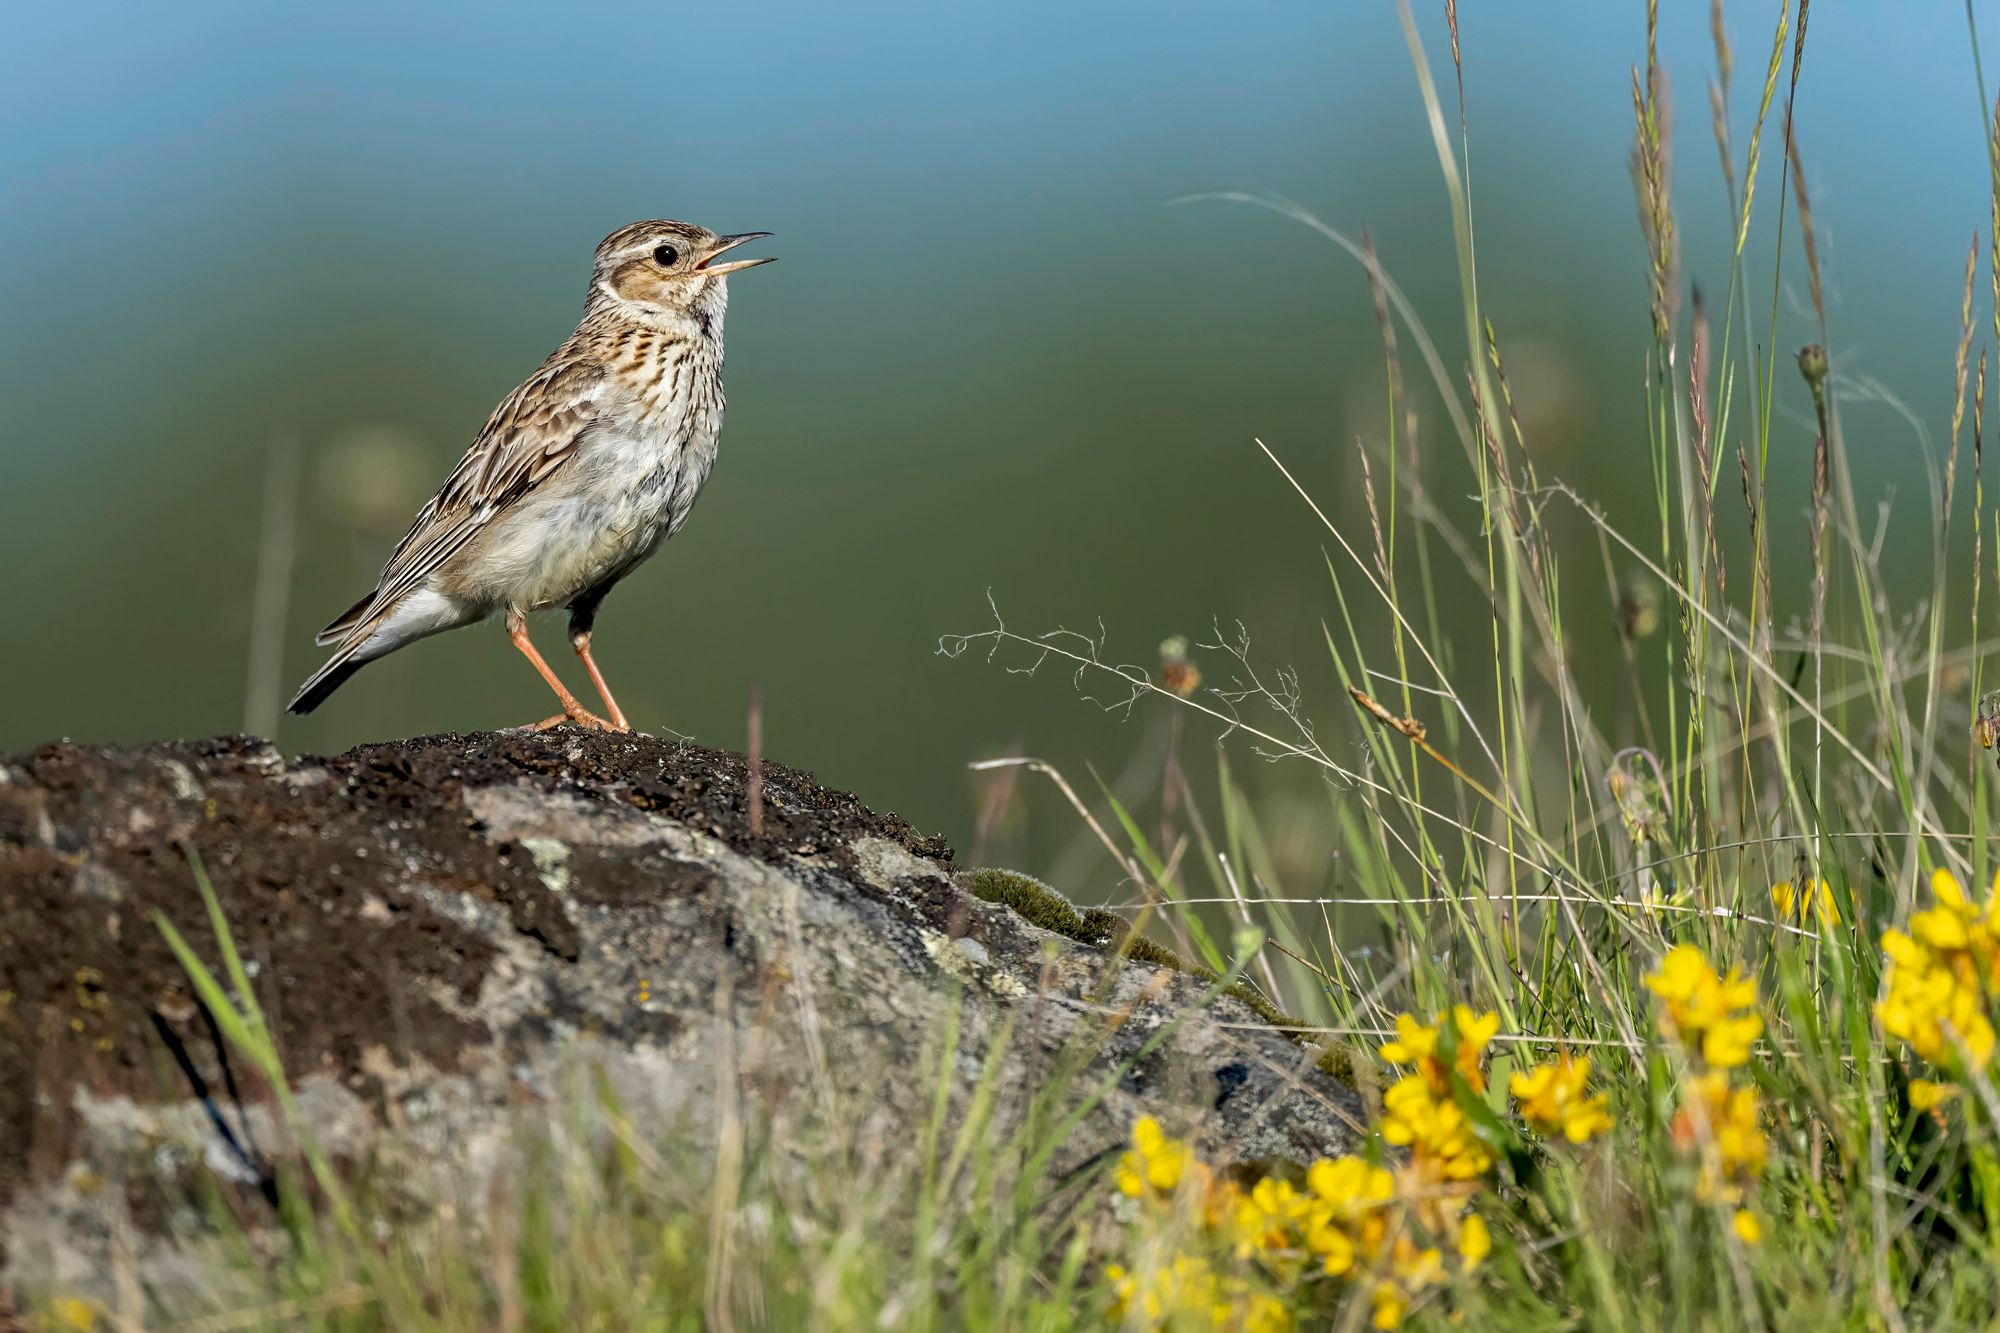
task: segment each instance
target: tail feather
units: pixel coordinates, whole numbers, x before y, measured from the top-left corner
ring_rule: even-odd
[[[371,658],[355,659],[355,651],[360,645],[357,641],[335,653],[323,666],[304,682],[287,706],[289,712],[303,715],[311,712]]]
[[[337,642],[347,636],[370,613],[380,589],[372,589],[316,635],[314,643],[322,646]]]
[[[288,706],[290,712],[302,714],[312,711],[363,665],[416,640],[479,618],[477,609],[471,610],[424,586],[384,603],[374,594],[334,624],[346,627],[328,661],[302,685]]]

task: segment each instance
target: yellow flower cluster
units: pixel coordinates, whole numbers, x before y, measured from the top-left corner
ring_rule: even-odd
[[[1446,1282],[1452,1271],[1436,1241],[1451,1247],[1460,1273],[1475,1270],[1492,1248],[1485,1221],[1470,1210],[1468,1190],[1441,1191],[1407,1171],[1403,1177],[1354,1155],[1316,1161],[1306,1172],[1304,1189],[1277,1177],[1260,1178],[1248,1191],[1213,1175],[1186,1143],[1170,1138],[1150,1116],[1134,1125],[1132,1148],[1122,1158],[1116,1174],[1119,1189],[1160,1213],[1177,1199],[1196,1203],[1214,1254],[1229,1253],[1262,1276],[1261,1284],[1198,1254],[1172,1253],[1134,1271],[1118,1265],[1105,1270],[1115,1289],[1120,1317],[1135,1315],[1148,1327],[1204,1327],[1236,1333],[1280,1333],[1292,1325],[1286,1304],[1268,1290],[1332,1278],[1368,1295],[1376,1329],[1395,1329],[1424,1291]],[[1421,1241],[1409,1225],[1414,1221],[1422,1227]]]
[[[1120,1317],[1136,1313],[1151,1327],[1202,1325],[1232,1333],[1286,1333],[1292,1322],[1283,1302],[1254,1286],[1243,1274],[1219,1270],[1207,1255],[1170,1249],[1130,1268],[1115,1263],[1106,1267]],[[1185,1203],[1196,1211],[1200,1225],[1214,1233],[1242,1227],[1251,1201],[1274,1202],[1271,1188],[1282,1183],[1266,1179],[1246,1198],[1229,1182],[1219,1181],[1187,1142],[1168,1136],[1155,1118],[1147,1116],[1134,1123],[1131,1148],[1122,1155],[1113,1175],[1117,1190],[1164,1214]],[[1252,1257],[1256,1244],[1238,1246],[1238,1259]]]
[[[1761,1226],[1745,1202],[1764,1169],[1768,1148],[1755,1087],[1733,1085],[1730,1071],[1747,1063],[1750,1045],[1761,1031],[1755,982],[1733,967],[1725,976],[1695,947],[1681,944],[1668,952],[1657,970],[1643,981],[1662,1001],[1661,1030],[1681,1042],[1702,1068],[1690,1078],[1670,1130],[1678,1150],[1699,1156],[1698,1199],[1735,1206],[1732,1228],[1741,1241],[1752,1245],[1761,1239]]]
[[[1491,1251],[1491,1238],[1484,1219],[1471,1211],[1466,1191],[1438,1192],[1408,1171],[1401,1179],[1386,1169],[1351,1155],[1316,1162],[1307,1174],[1311,1203],[1304,1215],[1299,1239],[1328,1275],[1363,1283],[1369,1294],[1376,1329],[1395,1329],[1424,1290],[1448,1280],[1442,1250],[1413,1236],[1406,1224],[1413,1219],[1422,1226],[1425,1238],[1448,1242],[1457,1256],[1459,1272],[1472,1273]]]
[[[1151,1196],[1170,1198],[1177,1192],[1183,1179],[1191,1175],[1199,1175],[1201,1191],[1205,1194],[1209,1183],[1206,1167],[1197,1160],[1190,1144],[1168,1137],[1154,1117],[1146,1116],[1137,1121],[1132,1132],[1132,1148],[1122,1156],[1114,1177],[1119,1190],[1130,1197],[1139,1198]]]
[[[1389,1144],[1409,1147],[1414,1170],[1422,1178],[1439,1181],[1469,1181],[1484,1175],[1492,1164],[1492,1156],[1475,1135],[1466,1114],[1449,1092],[1440,1096],[1417,1074],[1400,1079],[1384,1093],[1380,1133]]]
[[[1500,1027],[1497,1013],[1478,1015],[1465,1005],[1456,1005],[1450,1015],[1439,1015],[1433,1025],[1424,1025],[1407,1013],[1396,1019],[1397,1038],[1379,1048],[1384,1061],[1415,1066],[1417,1072],[1401,1078],[1386,1091],[1380,1131],[1387,1143],[1410,1148],[1415,1172],[1424,1180],[1465,1182],[1486,1174],[1493,1158],[1475,1134],[1453,1091],[1451,1076],[1455,1072],[1473,1092],[1484,1092],[1483,1054]],[[1440,1055],[1441,1029],[1449,1033],[1454,1047],[1448,1067]]]
[[[1733,1086],[1726,1071],[1714,1070],[1695,1077],[1670,1129],[1677,1149],[1698,1154],[1701,1163],[1696,1196],[1704,1202],[1719,1202],[1737,1207],[1732,1225],[1741,1239],[1754,1244],[1762,1235],[1754,1214],[1742,1205],[1764,1170],[1768,1149],[1760,1118],[1758,1094],[1753,1086]]]
[[[1757,996],[1755,983],[1734,967],[1723,976],[1697,948],[1684,944],[1673,947],[1662,960],[1657,971],[1644,978],[1644,984],[1662,1000],[1661,1032],[1699,1053],[1707,1067],[1718,1069],[1734,1068],[1747,1063],[1751,1044],[1762,1031],[1761,1018],[1754,1012]]]
[[[1614,1124],[1605,1094],[1588,1094],[1589,1059],[1575,1059],[1565,1052],[1528,1070],[1511,1075],[1508,1088],[1526,1122],[1539,1133],[1552,1137],[1559,1134],[1578,1146],[1611,1129]]]
[[[1392,1063],[1415,1065],[1427,1085],[1440,1095],[1450,1092],[1449,1078],[1438,1056],[1441,1029],[1446,1028],[1447,1016],[1438,1015],[1433,1025],[1422,1025],[1414,1016],[1404,1012],[1396,1018],[1397,1038],[1380,1047],[1380,1058]],[[1499,1030],[1498,1013],[1478,1015],[1462,1003],[1454,1007],[1448,1021],[1457,1046],[1453,1067],[1474,1091],[1483,1091],[1485,1084],[1482,1062],[1485,1049]]]
[[[1890,962],[1887,993],[1876,1008],[1885,1031],[1908,1045],[1926,1060],[1955,1079],[1986,1068],[1995,1050],[1995,1029],[1988,1015],[1989,1003],[2000,991],[2000,925],[1993,920],[1993,896],[1976,908],[1951,872],[1940,869],[1932,875],[1931,886],[1936,905],[1911,917],[1908,932],[1886,930],[1880,943]],[[1949,1095],[1928,1083],[1921,1092],[1913,1085],[1912,1098],[1934,1106]]]
[[[47,1319],[41,1322],[53,1330],[63,1330],[69,1333],[92,1333],[97,1328],[102,1308],[93,1302],[73,1297],[60,1297],[48,1303]]]
[[[1321,1258],[1324,1271],[1333,1276],[1347,1276],[1359,1262],[1369,1262],[1380,1256],[1387,1240],[1396,1188],[1392,1172],[1350,1154],[1336,1159],[1319,1159],[1308,1171],[1307,1183],[1315,1206],[1303,1219],[1305,1248]]]
[[[1204,1256],[1181,1253],[1134,1273],[1115,1263],[1105,1269],[1116,1298],[1116,1310],[1121,1318],[1137,1313],[1149,1327],[1180,1327],[1206,1322],[1210,1328],[1235,1333],[1289,1333],[1293,1322],[1283,1302],[1270,1293],[1257,1291],[1241,1276],[1217,1272],[1214,1265]]]

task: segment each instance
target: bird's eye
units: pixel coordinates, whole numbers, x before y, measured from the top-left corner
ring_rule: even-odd
[[[654,249],[653,258],[663,267],[672,267],[677,261],[679,257],[679,252],[673,245],[664,244]]]

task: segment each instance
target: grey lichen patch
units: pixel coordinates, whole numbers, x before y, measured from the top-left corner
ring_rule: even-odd
[[[1010,998],[1019,998],[1028,995],[1027,985],[1010,971],[994,965],[989,950],[977,941],[968,937],[955,938],[938,931],[921,928],[920,937],[925,951],[937,966],[962,984],[980,987],[992,994]]]
[[[1189,974],[1211,983],[1219,979],[1212,970],[1181,958],[1177,953],[1138,934],[1125,919],[1103,909],[1079,909],[1054,888],[1030,876],[1005,869],[991,868],[961,872],[956,878],[960,888],[983,900],[1006,905],[1032,924],[1084,944],[1114,952],[1122,958]],[[1244,981],[1227,987],[1221,994],[1241,1002],[1266,1023],[1284,1033],[1295,1044],[1310,1049],[1318,1046],[1301,1021],[1283,1012]],[[1340,1045],[1327,1046],[1316,1062],[1321,1071],[1352,1085],[1356,1063],[1351,1049]]]
[[[323,768],[312,766],[300,766],[282,770],[275,779],[294,792],[324,788],[332,782],[332,775]]]
[[[920,937],[925,951],[940,968],[962,984],[972,985],[978,983],[978,970],[973,961],[956,948],[953,940],[941,932],[921,928]]]
[[[521,839],[520,844],[531,856],[541,880],[552,893],[560,895],[567,891],[570,881],[569,861],[570,848],[560,840],[549,837],[529,837]]]
[[[124,886],[118,875],[102,865],[86,861],[74,867],[72,883],[79,895],[114,904],[122,901],[126,897]]]
[[[80,1087],[74,1091],[72,1108],[96,1150],[107,1158],[139,1158],[165,1152],[179,1153],[225,1174],[242,1169],[239,1157],[215,1132],[212,1113],[201,1101],[190,1099],[149,1105],[121,1095],[98,1096]],[[304,1124],[311,1124],[316,1145],[330,1155],[358,1158],[374,1139],[377,1130],[371,1112],[357,1094],[338,1079],[313,1072],[297,1079],[292,1101]],[[293,1128],[274,1104],[252,1102],[236,1106],[235,1113],[254,1141],[273,1151],[287,1151],[293,1143]]]
[[[883,893],[893,893],[899,882],[936,877],[940,874],[938,864],[920,858],[901,845],[882,837],[864,836],[855,840],[852,845],[855,867],[864,882]]]
[[[162,769],[167,773],[174,793],[177,798],[188,801],[206,801],[206,795],[189,767],[177,759],[163,758],[159,762]]]
[[[515,1023],[530,1015],[546,1015],[550,1007],[549,973],[536,946],[516,930],[505,908],[472,895],[451,892],[422,883],[416,887],[417,899],[440,917],[483,938],[495,948],[475,996],[464,996],[450,986],[434,983],[427,987],[430,999],[446,1012],[468,1021],[500,1026]]]
[[[572,794],[542,793],[513,785],[467,787],[461,796],[466,809],[481,824],[490,840],[517,840],[525,846],[537,842],[561,843],[565,849],[588,847],[629,849],[664,844],[684,852],[690,844],[690,831],[675,823],[632,808],[590,802]]]

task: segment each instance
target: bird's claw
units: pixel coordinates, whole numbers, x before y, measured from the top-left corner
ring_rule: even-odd
[[[630,730],[629,726],[620,726],[579,706],[534,723],[531,730],[535,732],[545,731],[567,722],[571,722],[585,729],[609,732],[626,732]]]

